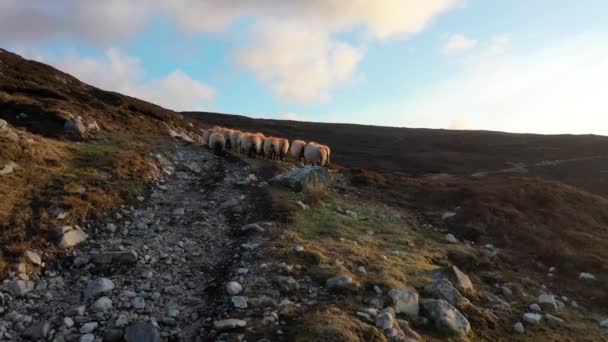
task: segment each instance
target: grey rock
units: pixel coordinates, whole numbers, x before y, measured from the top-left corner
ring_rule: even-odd
[[[542,317],[540,314],[536,313],[525,313],[523,316],[523,320],[528,323],[533,324],[537,324],[541,321]]]
[[[521,334],[525,333],[525,329],[522,323],[520,322],[516,322],[513,326],[513,330],[518,333]]]
[[[46,321],[42,321],[35,324],[29,327],[22,332],[21,336],[27,340],[36,341],[42,340],[46,338],[51,328],[50,324]]]
[[[248,306],[246,297],[242,296],[232,296],[231,300],[234,307],[240,309],[246,309]]]
[[[89,322],[84,324],[80,327],[79,332],[82,334],[87,334],[91,333],[96,330],[99,327],[99,323],[97,322]]]
[[[596,278],[593,274],[585,272],[581,272],[578,277],[580,280],[584,280],[591,281],[596,280]]]
[[[79,340],[79,342],[94,342],[95,340],[95,335],[91,333],[87,333],[87,334],[82,335]]]
[[[303,246],[298,244],[298,246],[297,244],[294,248],[294,250],[297,252],[302,252],[304,251],[304,247]]]
[[[265,231],[263,227],[256,223],[251,223],[246,225],[241,228],[241,232],[244,234],[251,234],[258,233],[262,233]]]
[[[112,223],[108,223],[105,228],[108,232],[112,233],[116,232],[117,228],[117,226],[116,225]]]
[[[42,260],[39,254],[35,252],[29,250],[25,252],[24,255],[27,260],[34,265],[38,266],[42,266]]]
[[[406,289],[393,289],[388,292],[388,296],[392,299],[392,305],[394,308],[396,313],[402,313],[414,319],[418,317],[419,313],[419,297],[418,293],[414,290],[405,288]]]
[[[239,283],[235,281],[231,281],[226,284],[226,290],[228,294],[233,295],[237,295],[243,291],[243,287]]]
[[[530,305],[529,308],[531,310],[534,312],[542,312],[542,310],[540,306],[538,304],[534,303]]]
[[[429,294],[435,298],[439,299],[443,299],[447,301],[453,305],[458,305],[463,302],[468,300],[453,286],[451,282],[446,279],[441,278],[433,281],[430,285],[426,286],[424,290]]]
[[[110,279],[106,278],[99,278],[91,282],[90,282],[85,290],[85,298],[94,298],[102,294],[110,293],[115,287],[114,283]]]
[[[608,328],[608,318],[606,319],[605,319],[601,321],[600,321],[599,325],[601,326],[599,327]]]
[[[474,293],[474,287],[469,277],[458,268],[455,266],[449,266],[437,270],[433,272],[433,279],[439,279],[444,278],[448,280],[455,288],[462,292],[467,293]]]
[[[329,289],[343,289],[350,288],[354,283],[353,279],[348,276],[344,275],[339,275],[326,280],[326,287]]]
[[[124,251],[108,252],[93,254],[91,257],[91,262],[98,264],[118,264],[129,265],[136,264],[138,259],[138,254],[133,250],[126,250]]]
[[[0,175],[5,175],[13,173],[15,170],[19,168],[19,165],[16,163],[12,161],[10,161],[6,163],[0,168]]]
[[[131,305],[136,309],[141,309],[145,308],[146,304],[145,299],[141,297],[133,297],[131,301]]]
[[[555,328],[556,327],[563,326],[565,322],[563,319],[553,315],[549,314],[545,314],[545,317],[547,321],[548,325]]]
[[[75,117],[77,118],[66,120],[64,125],[64,129],[66,136],[74,139],[81,140],[87,138],[87,129],[84,123],[80,117]]]
[[[115,326],[120,327],[124,327],[128,325],[129,321],[128,315],[125,313],[120,313],[115,321]]]
[[[350,217],[351,219],[356,220],[358,216],[357,215],[354,211],[350,210],[346,210],[345,212],[346,216]]]
[[[11,280],[13,281],[9,281],[5,284],[5,288],[14,295],[18,297],[22,297],[34,289],[35,285],[36,284],[32,281],[26,280]]]
[[[111,329],[107,329],[104,331],[103,338],[103,342],[121,342],[123,339],[123,335],[124,333],[122,329],[117,329],[113,328]]]
[[[70,317],[64,317],[64,325],[68,328],[72,328],[70,327],[74,326],[74,320]]]
[[[389,312],[385,312],[380,314],[376,317],[374,324],[375,323],[376,327],[380,328],[384,330],[391,329],[393,326],[395,322],[395,316]]]
[[[470,324],[466,317],[459,312],[458,310],[445,300],[427,299],[422,299],[422,306],[429,319],[434,322],[436,328],[443,332],[460,334],[465,335],[469,333],[471,329]]]
[[[91,306],[91,311],[94,312],[105,312],[111,309],[112,307],[112,300],[109,298],[104,296],[97,299]]]
[[[138,321],[125,329],[124,338],[125,342],[160,342],[161,338],[157,328],[151,324],[143,321]]]
[[[281,291],[288,293],[296,291],[300,289],[300,285],[299,282],[292,277],[288,276],[276,276],[274,279],[276,284],[278,285]]]
[[[243,320],[231,318],[227,319],[226,319],[215,321],[214,324],[214,328],[219,331],[225,331],[232,330],[238,328],[243,328],[247,326],[247,322]]]
[[[86,311],[86,307],[83,305],[81,306],[75,307],[71,309],[66,312],[66,315],[71,317],[80,316],[84,316]]]
[[[445,235],[444,238],[448,243],[450,243],[455,244],[460,242],[458,240],[453,234],[449,233]]]
[[[538,302],[541,308],[547,310],[552,310],[554,311],[558,309],[558,307],[554,296],[553,295],[545,294],[541,294],[538,298]]]
[[[326,168],[318,166],[307,166],[303,168],[298,168],[279,175],[271,179],[269,183],[285,187],[290,188],[296,191],[300,191],[317,187],[326,187],[331,183],[333,179],[329,172]]]
[[[58,246],[61,248],[67,248],[75,246],[87,240],[88,236],[81,228],[77,227],[72,228],[71,226],[65,226],[59,228],[62,233],[58,240]],[[56,234],[60,231],[55,230]],[[71,229],[64,229],[68,227]]]

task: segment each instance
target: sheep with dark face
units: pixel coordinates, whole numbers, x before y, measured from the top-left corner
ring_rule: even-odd
[[[215,132],[210,135],[209,140],[209,148],[217,155],[224,153],[226,146],[226,142],[223,133]]]
[[[296,161],[301,161],[304,157],[304,149],[307,143],[305,141],[301,140],[296,140],[292,141],[291,146],[289,151],[289,155]]]

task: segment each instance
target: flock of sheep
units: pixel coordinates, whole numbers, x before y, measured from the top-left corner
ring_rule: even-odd
[[[244,132],[223,127],[216,126],[203,132],[203,144],[207,146],[217,154],[222,153],[227,150],[233,150],[252,158],[263,157],[273,160],[285,160],[289,158],[296,161],[304,161],[304,164],[323,166],[329,166],[331,151],[329,147],[315,142],[307,142],[300,140],[294,140],[290,143],[286,138],[268,137],[261,133],[252,133]]]

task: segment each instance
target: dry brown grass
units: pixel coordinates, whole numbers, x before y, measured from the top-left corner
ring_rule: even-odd
[[[312,187],[307,187],[304,192],[305,197],[304,198],[305,203],[312,206],[317,205],[321,202],[326,201],[329,197],[329,193],[327,187],[319,184]]]
[[[0,141],[0,160],[14,160],[22,167],[12,174],[3,176],[0,186],[0,231],[0,243],[3,247],[0,257],[0,277],[5,276],[8,264],[19,257],[24,250],[35,247],[48,250],[46,239],[48,230],[59,224],[79,224],[90,219],[101,219],[107,211],[127,201],[131,201],[144,190],[146,183],[158,176],[158,170],[146,155],[154,148],[163,149],[163,144],[149,138],[139,139],[135,136],[107,135],[98,143],[69,143],[45,138],[22,131],[19,133],[21,141],[31,140],[23,147],[16,148],[14,143]],[[48,209],[53,204],[68,212],[68,217],[60,221],[49,215]],[[78,192],[80,188],[86,189],[83,193]]]
[[[382,331],[368,324],[366,324],[346,313],[338,308],[333,307],[309,313],[305,316],[302,323],[298,328],[298,334],[294,341],[301,342],[320,342],[324,341],[347,342],[358,342],[362,341],[373,342],[386,342],[387,340]]]

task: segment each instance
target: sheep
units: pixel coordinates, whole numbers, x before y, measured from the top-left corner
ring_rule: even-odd
[[[271,140],[273,150],[273,154],[271,159],[276,160],[274,159],[279,159],[280,155],[280,150],[281,152],[280,145],[280,139],[275,137],[272,137]]]
[[[255,152],[254,147],[254,135],[250,133],[245,133],[241,136],[240,143],[240,153],[251,157]]]
[[[234,130],[226,128],[227,129],[224,129],[222,133],[223,133],[225,140],[227,149],[232,149],[232,143],[230,139],[230,137],[232,133]]]
[[[330,163],[331,149],[326,145],[321,145],[320,144],[321,148],[325,149],[327,157],[326,162],[324,166],[328,166]]]
[[[212,149],[215,154],[218,155],[224,152],[226,145],[226,143],[225,138],[223,134],[218,132],[215,132],[210,135],[209,140],[209,148]]]
[[[291,146],[289,152],[290,155],[294,160],[299,161],[303,159],[304,157],[304,149],[307,143],[305,141],[301,140],[294,140],[291,144]]]
[[[229,140],[230,138],[231,146],[232,148],[237,150],[238,152],[239,148],[240,138],[241,138],[243,134],[242,132],[238,130],[234,130],[230,135]]]
[[[272,137],[269,137],[265,139],[263,145],[263,152],[265,157],[271,159],[274,155],[274,148],[272,142]]]
[[[253,156],[262,156],[263,151],[263,147],[265,140],[265,139],[264,135],[260,133],[255,133],[257,134],[253,134],[253,138],[254,152]]]
[[[309,142],[304,149],[304,154],[305,164],[311,163],[311,165],[326,166],[328,158],[328,147],[322,145],[315,142]]]
[[[279,159],[281,160],[285,160],[285,159],[288,154],[289,149],[290,145],[288,139],[283,138],[279,138]]]

